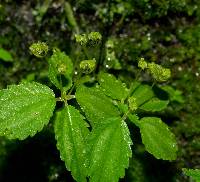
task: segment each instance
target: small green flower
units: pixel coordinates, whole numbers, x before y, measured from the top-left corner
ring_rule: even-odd
[[[46,56],[46,55],[48,52],[48,45],[46,43],[42,42],[36,42],[38,43],[33,43],[29,48],[29,49],[31,52],[33,54],[37,57],[41,58],[45,56]]]
[[[94,59],[92,60],[85,60],[80,63],[80,69],[81,69],[83,73],[88,74],[89,74],[93,71],[94,71],[96,64],[96,60]]]
[[[67,69],[67,65],[62,63],[62,65],[61,63],[58,67],[58,72],[61,74],[65,74]]]
[[[138,107],[136,102],[136,98],[134,97],[129,97],[128,99],[129,107],[131,110],[132,111],[138,110],[137,109]]]
[[[90,32],[92,33],[88,34],[88,44],[91,45],[95,45],[99,44],[102,39],[102,35],[98,32]]]
[[[143,59],[145,58],[140,58],[138,63],[138,67],[142,69],[143,70],[147,68],[148,66],[147,62]]]
[[[160,65],[153,63],[148,63],[148,68],[154,79],[159,82],[163,82],[168,80],[171,76],[171,70],[167,68],[164,68]]]
[[[75,37],[76,42],[80,44],[82,46],[87,44],[88,42],[88,38],[86,34],[76,34]]]

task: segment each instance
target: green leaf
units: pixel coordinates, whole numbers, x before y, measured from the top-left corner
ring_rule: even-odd
[[[67,91],[72,85],[72,78],[73,68],[73,64],[70,58],[63,52],[62,52],[58,49],[54,49],[53,55],[51,57],[48,61],[49,61],[49,78],[54,85],[59,89],[63,91]]]
[[[12,56],[9,52],[2,48],[0,48],[0,59],[1,59],[6,62],[12,62],[13,60]]]
[[[185,175],[192,177],[192,180],[193,178],[196,182],[200,182],[200,169],[187,169],[183,168],[183,173],[184,171]]]
[[[121,100],[125,99],[127,97],[129,93],[129,89],[127,89],[126,84],[121,82],[121,81],[116,79],[113,75],[107,73],[103,73],[103,72],[99,74],[99,83],[101,88],[104,92],[107,95],[114,99]]]
[[[151,99],[154,95],[154,94],[150,86],[146,85],[141,85],[139,86],[135,89],[135,90],[132,95],[132,97],[135,97],[136,98],[136,102],[138,106],[139,106]]]
[[[86,158],[86,137],[89,133],[89,130],[87,128],[88,124],[84,121],[84,117],[80,114],[78,110],[71,106],[67,106],[56,114],[55,127],[55,132],[57,143],[57,147],[60,152],[61,158],[64,161],[66,166],[69,171],[72,171],[72,175],[75,180],[79,182],[86,182],[86,178],[87,174],[85,162]]]
[[[97,88],[90,88],[83,86],[79,86],[77,89],[76,94],[76,98],[78,102],[82,108],[91,124],[103,123],[107,121],[104,119],[118,116],[120,115],[120,113],[116,106],[112,103],[112,100],[108,97],[102,93],[102,91]]]
[[[143,144],[144,144],[147,151],[152,154],[158,159],[171,160],[175,160],[176,158],[176,153],[178,149],[177,146],[175,137],[173,133],[171,132],[166,124],[162,122],[160,118],[152,117],[145,117],[140,120],[139,125],[140,130]]]
[[[98,125],[95,129],[93,129],[92,133],[89,137],[88,142],[88,159],[89,157],[88,164],[88,171],[90,178],[90,182],[100,182],[98,181],[107,182],[118,182],[118,179],[124,177],[125,173],[125,168],[127,168],[129,164],[129,158],[132,154],[131,149],[132,142],[130,136],[128,128],[125,122],[120,119],[122,118],[110,118],[103,124]]]
[[[137,126],[139,127],[139,123],[140,123],[139,117],[135,114],[128,114],[128,116],[129,120]]]
[[[148,101],[141,106],[140,105],[140,109],[147,111],[152,111],[152,112],[156,111],[160,111],[166,108],[169,102],[168,100],[161,100],[157,98],[152,98],[152,99]]]
[[[169,86],[166,85],[166,86],[161,87],[161,89],[162,89],[168,93],[170,101],[175,101],[180,103],[184,103],[184,99],[182,95],[182,92],[179,90],[175,90],[173,87]]]
[[[41,131],[44,125],[48,124],[49,120],[53,113],[54,108],[56,103],[53,91],[46,86],[35,82],[30,83],[23,83],[19,85],[12,85],[5,89],[1,91],[0,98],[0,135],[4,135],[11,139],[19,138],[20,139],[24,139],[30,135],[31,136],[35,135],[37,131]]]

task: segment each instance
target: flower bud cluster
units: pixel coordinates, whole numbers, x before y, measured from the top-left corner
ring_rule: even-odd
[[[38,43],[33,43],[29,48],[29,49],[33,55],[35,55],[37,57],[41,58],[45,56],[46,56],[46,55],[48,52],[48,45],[46,43],[42,42],[36,42]]]
[[[102,35],[98,32],[92,32],[88,34],[76,34],[75,37],[76,42],[80,44],[82,46],[94,46],[100,43],[102,39]]]
[[[138,67],[142,69],[143,70],[147,69],[151,74],[154,79],[159,82],[163,82],[168,80],[171,76],[171,70],[167,68],[162,67],[162,66],[157,64],[153,62],[152,63],[148,63],[143,59],[145,58],[140,58],[140,60],[138,62]]]
[[[96,60],[94,59],[90,60],[87,60],[81,61],[80,65],[80,69],[81,69],[83,73],[88,74],[89,74],[93,71],[94,71],[96,64]]]

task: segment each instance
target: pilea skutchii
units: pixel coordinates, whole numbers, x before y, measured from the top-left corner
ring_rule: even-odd
[[[57,141],[57,147],[60,152],[61,159],[65,162],[66,167],[71,173],[74,179],[79,182],[86,182],[88,179],[92,182],[116,182],[125,175],[125,170],[129,165],[129,159],[132,155],[134,148],[128,127],[127,122],[134,124],[140,129],[141,137],[146,150],[158,159],[169,160],[176,160],[177,144],[173,134],[165,123],[159,117],[140,117],[136,114],[140,111],[151,112],[157,112],[166,108],[169,102],[168,100],[161,100],[157,98],[151,86],[142,83],[134,79],[129,87],[119,79],[113,75],[101,70],[97,73],[96,67],[99,63],[95,58],[91,57],[83,60],[79,60],[79,66],[75,68],[75,61],[57,48],[53,48],[53,54],[48,58],[49,68],[49,78],[53,85],[60,91],[60,95],[56,98],[53,90],[47,86],[36,82],[23,82],[18,85],[12,85],[7,88],[0,91],[0,135],[5,136],[10,139],[18,139],[23,140],[29,136],[33,136],[49,123],[50,118],[54,115],[54,125],[55,137]],[[141,58],[137,66],[143,70],[147,69],[156,81],[161,82],[166,81],[170,76],[170,70],[154,63],[148,63]],[[84,51],[90,47],[98,45],[101,41],[102,37],[99,32],[92,32],[88,34],[75,35],[75,40],[79,45],[84,47]],[[49,49],[46,43],[39,42],[31,45],[30,50],[36,57],[43,58]],[[55,110],[56,102],[63,102],[63,106]],[[68,101],[74,99],[73,103]]]

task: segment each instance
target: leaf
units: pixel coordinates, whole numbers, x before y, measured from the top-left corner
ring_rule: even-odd
[[[130,88],[130,92],[131,94],[142,84],[140,82],[134,80],[131,84]]]
[[[112,100],[105,95],[97,88],[90,88],[83,86],[79,86],[77,89],[76,94],[76,98],[78,102],[82,108],[91,124],[93,125],[98,123],[102,123],[106,122],[106,118],[109,118],[119,116],[120,114],[119,110],[115,106],[112,102]]]
[[[99,83],[101,88],[104,92],[107,95],[114,99],[121,100],[125,99],[127,97],[129,93],[129,89],[127,89],[126,84],[121,82],[121,81],[116,79],[113,75],[107,73],[103,73],[103,72],[99,74]]]
[[[140,123],[139,117],[135,114],[128,114],[128,116],[129,120],[137,126],[139,127],[139,121]]]
[[[118,182],[118,179],[124,177],[125,173],[125,168],[127,168],[129,164],[129,158],[132,154],[131,149],[132,142],[130,136],[128,128],[125,122],[120,119],[122,118],[110,118],[104,123],[99,125],[94,129],[89,137],[88,142],[88,159],[89,157],[88,164],[88,171],[90,178],[90,182],[100,182],[98,181],[107,182]]]
[[[9,52],[2,48],[0,48],[0,59],[1,59],[6,62],[12,62],[13,60],[12,56]]]
[[[54,85],[59,89],[65,91],[67,91],[72,85],[72,80],[73,64],[70,58],[63,52],[62,52],[58,49],[54,49],[53,55],[51,57],[48,61],[49,63],[49,78]]]
[[[87,174],[85,162],[86,158],[86,137],[89,133],[89,130],[87,128],[88,124],[84,121],[84,117],[80,114],[78,110],[71,106],[67,106],[56,114],[55,127],[55,132],[57,143],[57,147],[60,152],[61,158],[64,161],[66,166],[69,171],[72,171],[72,175],[75,180],[79,182],[86,182],[86,178]]]
[[[11,139],[17,139],[15,138],[24,139],[29,136],[34,136],[37,131],[41,131],[44,125],[48,124],[49,120],[53,113],[54,108],[56,103],[53,91],[46,86],[35,82],[30,83],[23,83],[19,85],[12,85],[5,89],[1,91],[0,98],[0,135],[4,135]]]
[[[152,99],[148,101],[142,105],[141,104],[140,109],[147,111],[153,111],[151,112],[156,111],[160,111],[166,108],[169,102],[168,100],[161,100],[157,98],[152,98]]]
[[[168,93],[169,97],[169,98],[171,101],[175,101],[180,103],[184,103],[184,99],[182,95],[182,92],[179,90],[175,90],[173,87],[169,86],[166,85],[166,86],[161,87],[161,89],[162,89]]]
[[[157,159],[170,160],[175,160],[176,158],[176,153],[178,149],[177,146],[175,137],[173,133],[171,132],[166,124],[162,122],[160,118],[152,117],[145,117],[140,120],[139,125],[140,130],[142,138],[142,141],[145,146],[146,150],[150,153],[154,155]]]
[[[192,180],[193,178],[196,182],[200,182],[200,169],[189,169],[183,168],[183,173],[184,171],[185,175],[192,177]]]
[[[141,85],[139,86],[135,89],[135,90],[132,95],[132,97],[135,97],[136,98],[136,102],[138,106],[139,106],[151,99],[154,95],[154,94],[150,86],[146,85]]]

